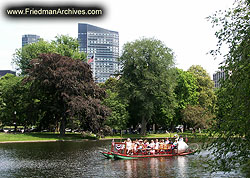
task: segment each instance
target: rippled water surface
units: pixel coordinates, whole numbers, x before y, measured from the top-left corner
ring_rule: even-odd
[[[240,172],[234,172],[228,173],[218,172],[211,175],[208,170],[201,167],[202,159],[197,155],[192,155],[167,158],[155,158],[131,160],[112,160],[106,159],[98,152],[101,150],[109,147],[111,141],[84,141],[82,142],[60,142],[38,143],[22,143],[0,144],[0,177],[7,178],[13,178],[58,177],[94,177],[98,178],[105,177],[140,177],[144,178],[149,177],[165,177],[172,178],[176,177],[180,178],[193,177],[244,177]]]

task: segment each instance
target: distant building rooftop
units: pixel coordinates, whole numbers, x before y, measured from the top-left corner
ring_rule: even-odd
[[[8,73],[16,75],[16,72],[15,71],[7,70],[0,70],[0,77],[1,77],[7,74]]]

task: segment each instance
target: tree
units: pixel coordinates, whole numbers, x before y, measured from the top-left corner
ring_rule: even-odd
[[[156,110],[158,104],[163,102],[168,103],[166,110],[168,109],[169,117],[173,117],[174,112],[172,107],[174,99],[173,93],[174,85],[174,77],[172,70],[174,63],[174,58],[172,50],[168,48],[159,40],[143,38],[143,39],[128,43],[125,44],[120,59],[123,67],[122,71],[122,75],[120,79],[121,96],[128,99],[128,110],[130,114],[130,118],[134,121],[137,120],[137,123],[141,123],[142,126],[141,133],[145,135],[147,123],[152,119],[152,116],[159,110]]]
[[[175,91],[176,98],[178,105],[177,105],[175,113],[176,121],[178,124],[182,124],[184,120],[183,119],[183,111],[189,104],[189,106],[193,106],[198,104],[198,98],[199,94],[197,90],[198,88],[197,84],[197,80],[194,76],[194,75],[189,72],[185,71],[182,70],[177,68],[176,70],[177,76],[177,80],[176,78],[177,83],[174,93]]]
[[[198,105],[190,106],[192,105],[188,105],[181,111],[183,116],[183,121],[189,124],[193,127],[194,131],[195,130],[199,128],[204,128],[202,129],[208,128],[212,124],[214,116],[207,110]]]
[[[60,120],[60,134],[64,136],[65,130],[65,126],[68,119],[76,117],[80,120],[84,129],[87,129],[96,133],[99,132],[106,118],[109,114],[108,108],[102,105],[101,101],[105,96],[104,90],[97,86],[92,79],[92,73],[88,64],[80,60],[75,60],[71,58],[57,54],[40,54],[38,58],[31,60],[31,67],[28,71],[28,75],[25,82],[31,82],[31,94],[38,99],[43,109],[53,115],[50,116]]]
[[[199,105],[204,108],[209,110],[209,111],[213,113],[215,110],[215,104],[216,98],[214,90],[214,83],[211,79],[209,75],[206,71],[207,70],[203,69],[200,65],[193,65],[187,70],[197,79],[197,83],[198,101]]]
[[[15,63],[17,67],[17,70],[21,70],[21,74],[27,74],[27,69],[30,69],[30,62],[31,60],[36,58],[42,53],[55,53],[60,54],[63,56],[67,56],[76,59],[86,60],[86,54],[82,52],[79,52],[79,44],[77,40],[71,37],[63,35],[59,36],[55,36],[56,39],[49,42],[45,41],[42,39],[35,43],[29,44],[19,49],[17,49],[14,55],[13,59],[13,63]]]
[[[110,108],[111,110],[111,114],[107,119],[105,123],[107,125],[112,128],[116,130],[119,130],[126,129],[127,123],[128,123],[129,115],[127,109],[127,100],[123,98],[119,97],[119,90],[118,86],[119,82],[116,78],[111,77],[104,83],[99,83],[100,87],[105,89],[107,94],[107,97],[103,100],[103,104]]]
[[[213,130],[218,138],[210,145],[214,151],[216,167],[222,170],[230,170],[238,165],[244,166],[249,175],[250,158],[249,160],[250,150],[250,106],[249,102],[250,94],[250,67],[249,63],[250,57],[250,22],[249,24],[250,16],[250,2],[247,0],[236,0],[235,7],[224,12],[220,11],[207,18],[213,23],[213,27],[220,27],[215,34],[218,39],[217,49],[210,51],[212,55],[217,56],[222,53],[221,50],[222,46],[226,44],[229,48],[228,53],[224,55],[225,62],[222,64],[221,69],[224,70],[226,76],[224,80],[221,81],[221,87],[218,92],[218,101],[217,124],[214,125]]]
[[[111,114],[107,119],[105,123],[112,128],[118,130],[126,129],[127,124],[129,116],[129,115],[126,109],[127,105],[128,104],[123,102],[119,97],[117,92],[112,92],[110,89],[106,90],[107,94],[107,98],[104,99],[103,104],[110,108],[111,110]]]
[[[16,77],[12,74],[6,74],[4,77],[0,78],[0,82],[1,100],[2,100],[0,105],[1,115],[1,120],[3,124],[14,125],[12,124],[17,122],[16,113],[17,106],[18,102],[20,99],[19,95],[18,88],[16,88],[18,82],[19,83],[20,82],[20,78]]]
[[[204,128],[208,128],[210,122],[211,125],[211,120],[214,119],[215,115],[216,103],[216,96],[214,90],[214,83],[213,83],[205,69],[198,65],[193,65],[187,70],[193,75],[194,75],[197,81],[198,102],[196,106],[192,107],[190,111],[184,111],[188,109],[186,109],[182,112],[184,119],[186,122],[191,121],[188,116],[192,110],[195,114],[199,109],[200,113],[201,118],[202,117],[198,123],[197,120],[195,125],[193,125],[194,123],[195,122],[191,122],[187,123],[192,125],[189,126],[193,126],[195,127],[198,125],[202,126]],[[196,120],[195,118],[192,119]]]
[[[0,79],[0,99],[1,97],[0,105],[0,119],[4,125],[12,125],[15,123],[16,127],[18,125],[28,126],[34,124],[35,124],[35,119],[34,114],[38,112],[35,108],[36,104],[30,97],[29,92],[29,85],[25,85],[22,83],[23,77],[19,77],[15,76],[12,74],[7,74],[1,78]]]
[[[106,83],[99,83],[99,85],[100,87],[105,89],[106,90],[110,90],[112,92],[119,92],[119,80],[115,78],[111,77],[109,79],[104,82]]]

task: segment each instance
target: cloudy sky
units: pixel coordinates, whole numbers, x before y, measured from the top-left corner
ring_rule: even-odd
[[[6,69],[14,70],[14,66],[11,63],[13,54],[17,48],[21,48],[22,39],[22,35],[27,34],[36,34],[48,41],[52,40],[57,35],[65,34],[77,38],[78,23],[87,23],[111,30],[118,31],[120,36],[120,51],[124,43],[136,40],[142,37],[153,37],[162,41],[168,47],[174,51],[176,58],[176,67],[186,70],[192,65],[201,65],[211,76],[217,69],[222,57],[214,60],[212,56],[208,54],[209,50],[216,48],[217,41],[214,35],[215,31],[212,27],[211,23],[206,20],[206,17],[213,14],[217,10],[224,10],[233,6],[234,0],[143,0],[83,0],[79,1],[71,0],[62,0],[58,1],[54,0],[46,1],[36,0],[30,1],[14,0],[16,1],[6,0],[1,0],[0,5],[0,70]],[[62,18],[58,19],[52,18],[10,18],[5,15],[5,10],[7,6],[12,6],[28,4],[30,3],[42,5],[62,5],[69,4],[81,6],[97,5],[103,7],[103,16],[96,18]]]

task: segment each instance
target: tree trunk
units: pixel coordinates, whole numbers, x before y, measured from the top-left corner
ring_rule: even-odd
[[[65,136],[65,132],[66,122],[66,118],[67,117],[63,116],[60,123],[60,136]]]
[[[141,134],[145,136],[146,135],[147,123],[147,122],[144,116],[143,115],[142,122]]]

